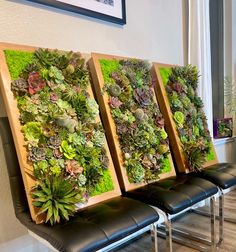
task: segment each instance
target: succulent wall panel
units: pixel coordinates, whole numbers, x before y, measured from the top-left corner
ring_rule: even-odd
[[[207,120],[203,110],[203,102],[197,94],[197,89],[199,74],[197,68],[191,65],[183,66],[174,66],[155,63],[153,75],[157,79],[156,94],[164,116],[167,123],[167,130],[170,136],[170,141],[175,158],[177,167],[180,172],[198,171],[204,167],[218,162],[212,143],[207,124]]]
[[[164,127],[164,120],[156,101],[152,83],[150,67],[149,63],[142,60],[122,58],[113,56],[93,54],[89,64],[97,97],[101,110],[103,121],[114,162],[118,172],[122,186],[125,190],[129,190],[174,174],[172,162],[170,156],[168,136]]]
[[[37,222],[48,222],[52,225],[58,223],[63,219],[67,220],[75,213],[77,209],[119,195],[120,193],[113,165],[108,148],[104,131],[99,116],[99,109],[92,93],[89,76],[84,57],[79,52],[67,52],[61,51],[1,44],[1,86],[11,126],[27,194],[32,217]]]

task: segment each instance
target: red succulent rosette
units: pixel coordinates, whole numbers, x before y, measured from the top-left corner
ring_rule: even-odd
[[[46,85],[45,81],[41,78],[39,73],[34,71],[35,72],[31,72],[28,77],[28,81],[27,79],[29,86],[29,94],[33,95],[34,94],[43,89]]]

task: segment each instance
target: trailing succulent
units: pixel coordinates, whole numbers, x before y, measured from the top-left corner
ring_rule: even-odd
[[[101,123],[96,122],[96,118],[99,112],[97,103],[92,99],[87,91],[89,83],[89,75],[84,63],[84,60],[79,53],[52,51],[40,49],[32,53],[28,66],[25,66],[12,82],[11,88],[17,100],[18,106],[20,113],[20,121],[22,125],[22,132],[26,141],[26,146],[28,153],[28,163],[33,166],[33,171],[36,181],[36,185],[32,189],[33,205],[39,208],[38,214],[46,213],[46,222],[50,222],[52,225],[58,222],[62,219],[68,219],[76,210],[75,203],[82,203],[86,202],[89,196],[98,194],[113,189],[110,176],[108,171],[109,161],[104,148],[105,138]],[[102,186],[104,176],[110,186]],[[10,73],[14,71],[11,64],[9,65]],[[7,51],[5,56],[9,56],[9,51]]]
[[[102,59],[100,62],[105,82],[105,91],[108,95],[111,112],[114,121],[116,125],[116,130],[123,155],[124,166],[127,172],[129,181],[132,183],[149,182],[158,178],[159,174],[170,170],[170,166],[168,158],[169,151],[167,134],[164,128],[164,120],[157,104],[154,100],[154,93],[153,91],[149,64],[145,61],[137,60],[133,59],[129,60],[106,60]]]
[[[162,68],[160,70],[161,74],[169,99],[174,121],[175,121],[181,142],[183,145],[183,151],[189,168],[194,171],[201,170],[202,166],[209,158],[214,159],[211,147],[211,139],[207,124],[206,118],[202,108],[203,106],[202,100],[198,97],[196,91],[198,83],[198,72],[196,67],[189,65],[182,67],[174,67],[170,69]]]

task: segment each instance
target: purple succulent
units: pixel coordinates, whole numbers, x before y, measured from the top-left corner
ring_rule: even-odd
[[[30,94],[32,95],[36,93],[44,88],[46,84],[44,80],[42,79],[41,78],[39,73],[37,72],[31,72],[28,77],[29,91]]]
[[[61,141],[59,137],[57,136],[53,136],[51,137],[50,137],[48,142],[48,146],[52,148],[56,148],[60,147],[61,143]]]
[[[66,160],[65,162],[66,168],[66,172],[70,174],[71,176],[75,176],[77,174],[81,174],[83,171],[83,167],[81,167],[79,163],[75,160]]]
[[[142,106],[147,106],[151,104],[153,96],[153,93],[151,89],[138,88],[136,89],[135,89],[134,93],[134,97],[138,103]]]
[[[11,84],[11,89],[14,91],[18,92],[27,93],[28,91],[28,84],[25,79],[21,78],[20,78],[16,80],[14,80]]]
[[[55,149],[53,150],[53,154],[55,158],[59,159],[63,157],[63,153],[58,149],[60,148]]]
[[[110,97],[109,102],[110,106],[113,108],[119,108],[123,103],[116,97]]]
[[[38,161],[45,160],[46,156],[46,153],[44,148],[32,147],[29,152],[28,159],[28,160],[33,161]]]
[[[53,93],[51,94],[50,95],[50,99],[52,102],[56,102],[58,99],[57,94]]]
[[[100,158],[99,157],[101,163],[103,167],[107,169],[109,165],[109,157],[108,159],[107,155],[101,155]]]
[[[181,83],[173,83],[172,85],[172,89],[178,93],[179,94],[181,94],[183,91],[183,87]]]
[[[158,116],[157,118],[156,116],[155,123],[156,125],[161,128],[164,128],[165,122],[163,117],[162,116]]]
[[[119,86],[120,82],[121,84],[121,79],[119,74],[117,72],[113,72],[111,75],[111,76]]]
[[[128,130],[127,126],[124,124],[120,124],[118,125],[117,126],[117,133],[123,135],[121,134],[125,134]]]
[[[142,165],[145,167],[149,168],[153,166],[153,164],[150,159],[149,159],[147,155],[145,155],[142,160]]]

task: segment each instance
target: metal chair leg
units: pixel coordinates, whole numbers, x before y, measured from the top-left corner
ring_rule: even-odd
[[[166,240],[166,251],[172,252],[173,251],[172,244],[172,231],[171,220],[169,220],[168,216],[166,216],[165,220],[165,224]]]
[[[157,230],[157,225],[158,224],[154,223],[150,225],[151,235],[152,240],[153,244],[153,250],[154,252],[158,252],[158,245]]]
[[[211,251],[214,252],[216,249],[216,236],[215,219],[215,198],[214,196],[210,198],[210,203],[211,219],[210,217],[211,221]]]
[[[224,237],[224,195],[222,191],[219,198],[219,240],[217,245],[219,246],[223,241]]]

